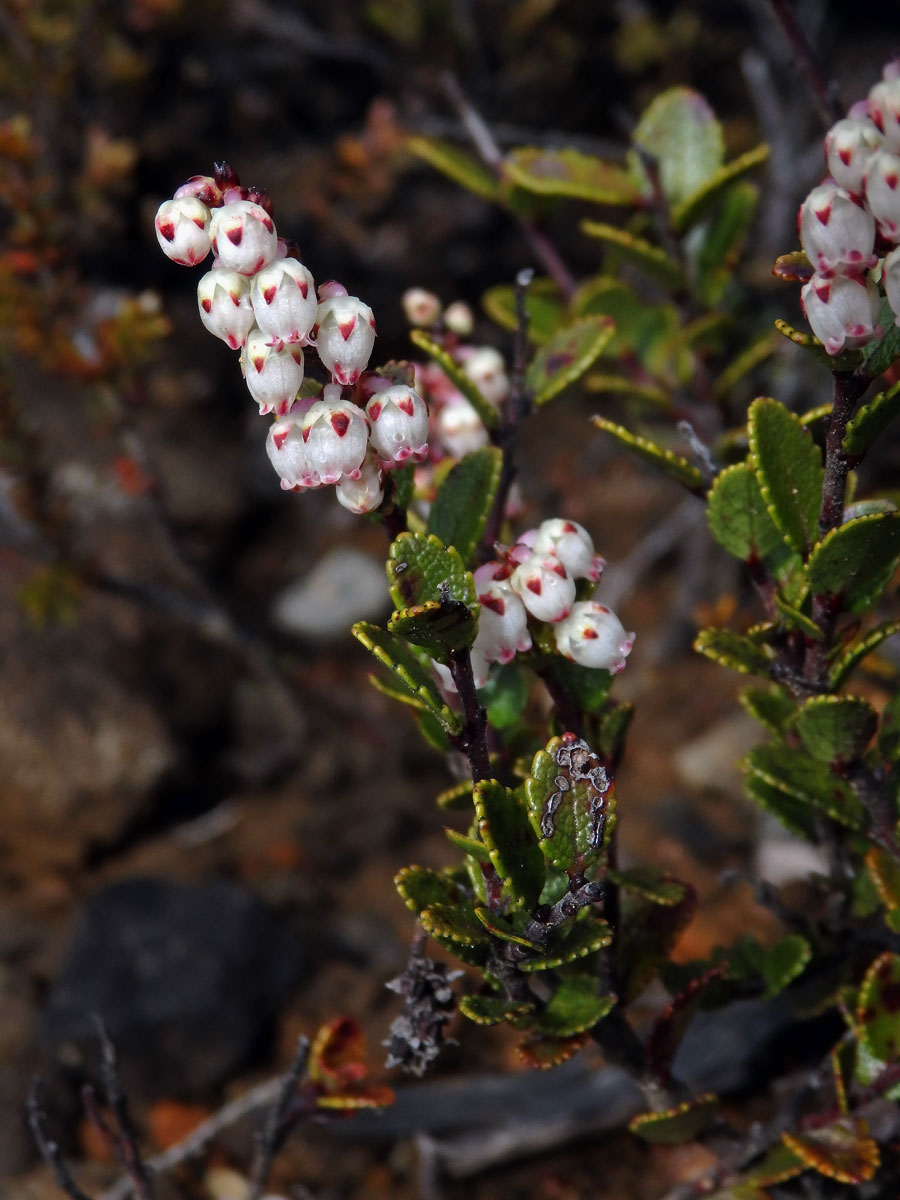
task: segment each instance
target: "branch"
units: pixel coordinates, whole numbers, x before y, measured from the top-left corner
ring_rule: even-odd
[[[28,1093],[26,1108],[29,1126],[40,1154],[51,1169],[61,1190],[72,1200],[92,1200],[75,1182],[65,1162],[58,1143],[48,1135],[46,1120],[46,1113],[42,1104],[40,1095],[42,1084],[39,1076],[33,1076]],[[122,1200],[127,1193],[123,1193]]]
[[[306,1071],[309,1054],[309,1039],[301,1035],[292,1062],[280,1081],[278,1093],[262,1129],[256,1135],[256,1152],[250,1176],[251,1183],[247,1200],[260,1200],[269,1177],[275,1157],[290,1133],[304,1113],[297,1096],[299,1084]]]

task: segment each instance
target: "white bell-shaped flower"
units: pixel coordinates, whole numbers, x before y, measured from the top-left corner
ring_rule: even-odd
[[[412,326],[427,327],[434,325],[441,313],[441,302],[438,296],[422,288],[414,287],[406,290],[401,297],[401,303],[407,320]]]
[[[584,578],[594,581],[598,580],[606,561],[595,553],[592,539],[586,529],[576,522],[557,518],[544,521],[537,530],[532,545],[535,553],[556,555],[574,579]]]
[[[829,173],[836,183],[852,195],[860,196],[864,189],[864,177],[868,163],[874,153],[881,147],[883,139],[871,120],[864,118],[858,119],[849,117],[836,122],[825,136],[825,150]]]
[[[266,446],[268,456],[276,472],[280,476],[282,489],[290,490],[301,490],[320,486],[321,481],[312,463],[303,437],[302,414],[288,414],[271,424],[268,432]]]
[[[568,617],[558,623],[554,630],[557,647],[561,654],[580,665],[592,669],[603,669],[615,674],[623,670],[626,658],[633,646],[635,634],[626,632],[618,617],[606,606],[593,601],[575,602]]]
[[[465,375],[491,404],[498,406],[505,400],[509,392],[510,383],[506,370],[506,365],[502,355],[493,346],[483,346],[472,349],[462,360],[462,370]]]
[[[440,407],[434,421],[437,440],[449,456],[460,459],[469,452],[486,446],[489,442],[489,435],[475,408],[458,393]]]
[[[427,457],[429,421],[427,406],[419,394],[408,386],[399,384],[374,394],[365,408],[371,427],[371,442],[384,465],[404,462],[410,459],[419,463]]]
[[[303,417],[303,434],[310,458],[322,482],[328,484],[336,483],[344,476],[354,479],[359,477],[368,446],[368,423],[361,409],[352,403],[340,399],[340,388],[330,384],[324,391],[323,399],[315,402]]]
[[[869,92],[869,114],[872,120],[884,137],[887,149],[895,153],[900,153],[900,79],[894,73],[895,64],[890,64],[885,68],[883,80],[872,87]]]
[[[342,475],[336,486],[336,496],[341,505],[356,514],[364,514],[378,508],[384,497],[383,475],[373,453],[369,452],[364,460],[357,478],[352,478],[348,475]]]
[[[865,181],[866,202],[876,220],[879,231],[884,238],[894,243],[900,242],[900,156],[883,149],[873,155],[868,162]]]
[[[833,184],[824,184],[812,190],[801,205],[799,219],[800,238],[803,249],[817,273],[826,278],[834,274],[867,269],[875,265],[877,258],[873,253],[875,234],[875,221],[872,213],[854,200],[846,190]]]
[[[526,609],[540,621],[556,622],[565,618],[570,611],[576,595],[575,583],[557,556],[547,554],[543,555],[533,554],[515,568],[511,576],[511,585],[522,600]]]
[[[888,302],[895,315],[895,325],[900,327],[900,246],[887,255],[883,261],[882,268],[882,283],[884,287]]]
[[[209,208],[200,200],[193,196],[185,196],[164,201],[158,210],[155,219],[155,230],[159,246],[169,258],[180,265],[191,266],[199,264],[209,255],[211,247],[210,225],[211,217]]]
[[[313,277],[304,264],[293,258],[280,258],[265,266],[253,277],[251,295],[252,305],[258,327],[271,338],[304,344],[316,320],[318,305]]]
[[[531,648],[532,640],[527,624],[527,613],[523,602],[510,583],[509,568],[495,562],[490,562],[478,568],[473,576],[480,609],[478,630],[474,646],[487,662],[510,663],[518,651],[526,651]]]
[[[278,241],[274,222],[262,206],[252,201],[238,200],[213,210],[210,225],[212,244],[220,265],[243,275],[252,276],[275,259]]]
[[[249,333],[242,351],[241,362],[247,387],[263,414],[274,412],[279,415],[285,414],[293,403],[304,377],[304,357],[302,349],[296,344],[273,345],[265,333],[254,327]]]
[[[875,284],[867,277],[856,275],[841,275],[828,279],[815,275],[801,288],[801,301],[807,319],[815,335],[823,344],[828,354],[834,356],[846,349],[860,348],[882,334],[882,330],[878,323],[879,295]]]
[[[334,382],[346,386],[354,385],[367,365],[373,348],[376,334],[374,316],[371,309],[358,298],[347,295],[331,295],[319,303],[316,324],[316,348],[323,364],[331,371]]]
[[[198,283],[198,302],[201,321],[208,331],[225,342],[233,349],[240,349],[245,343],[248,335],[255,323],[250,298],[250,282],[248,278],[232,271],[219,267],[208,271]]]

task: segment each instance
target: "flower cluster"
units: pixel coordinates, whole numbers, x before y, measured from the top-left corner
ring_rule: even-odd
[[[576,600],[576,579],[598,580],[605,563],[595,552],[592,540],[585,528],[570,520],[550,519],[528,532],[499,558],[484,564],[473,573],[480,610],[478,632],[470,654],[476,686],[481,687],[487,682],[490,663],[510,663],[517,654],[533,647],[528,618],[551,624],[557,650],[565,657],[585,667],[617,673],[624,669],[626,657],[632,649],[635,634],[627,633],[615,613],[598,602]],[[449,673],[441,670],[442,681],[448,683]]]
[[[214,177],[195,176],[159,207],[155,222],[158,243],[169,258],[182,265],[195,266],[214,253],[213,267],[198,282],[198,309],[204,327],[239,353],[244,380],[261,413],[276,416],[267,437],[267,452],[284,488],[301,491],[334,483],[340,503],[359,514],[377,508],[384,496],[384,472],[407,461],[422,462],[428,454],[428,410],[415,389],[366,372],[376,335],[372,309],[333,280],[318,287],[294,248],[277,235],[267,195],[241,186],[232,169],[218,163]],[[305,350],[313,349],[332,380],[317,393],[298,397],[305,373]]]
[[[863,346],[884,332],[878,324],[881,286],[900,326],[900,59],[885,66],[882,80],[826,133],[825,150],[830,177],[810,192],[799,210],[800,241],[814,272],[801,291],[804,310],[811,327],[830,355]]]

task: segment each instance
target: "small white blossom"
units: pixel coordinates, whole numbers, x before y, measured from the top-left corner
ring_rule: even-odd
[[[315,331],[317,351],[322,362],[331,371],[334,382],[346,386],[354,385],[367,365],[373,348],[376,334],[374,316],[371,309],[356,297],[338,294],[328,296],[319,303]]]
[[[821,341],[829,355],[838,355],[845,349],[861,348],[883,332],[878,323],[879,295],[875,284],[866,277],[851,275],[825,279],[815,274],[801,290],[801,301],[808,321],[816,337]]]
[[[510,384],[503,357],[494,347],[485,346],[472,349],[463,357],[461,365],[465,375],[491,404],[499,406],[509,393]]]
[[[580,665],[592,669],[604,669],[614,674],[624,670],[626,656],[631,652],[635,637],[634,633],[627,633],[616,615],[604,605],[591,601],[575,603],[569,616],[556,625],[554,632],[557,647],[561,654]]]
[[[343,474],[336,486],[336,496],[341,505],[357,515],[373,511],[380,505],[384,497],[383,475],[373,454],[370,453],[365,458],[357,479]]]
[[[239,349],[245,344],[248,334],[255,324],[253,311],[250,300],[250,283],[249,278],[220,267],[208,271],[198,283],[198,303],[201,321],[208,331],[225,342],[233,349]]]
[[[305,265],[293,258],[281,258],[264,267],[253,277],[251,296],[253,310],[260,329],[271,338],[304,344],[316,320],[318,305],[313,277]]]
[[[478,414],[471,404],[460,395],[455,394],[453,399],[446,401],[439,410],[435,419],[437,440],[450,456],[460,458],[471,451],[482,448],[489,443],[489,434]]]
[[[900,153],[900,80],[895,73],[896,64],[891,63],[885,68],[883,80],[869,90],[869,113],[872,120],[884,137],[887,149],[895,153]]]
[[[887,255],[883,261],[882,274],[882,281],[886,294],[888,302],[895,315],[895,325],[900,325],[900,246]]]
[[[303,436],[302,415],[289,413],[271,425],[268,432],[266,446],[268,456],[276,472],[280,476],[282,489],[290,490],[301,490],[320,486],[321,482],[309,455]]]
[[[900,242],[900,157],[883,149],[872,156],[867,167],[865,182],[866,203],[876,220],[879,231],[886,239],[894,243]]]
[[[210,210],[202,201],[193,196],[185,196],[165,201],[160,207],[155,217],[155,231],[159,245],[168,258],[180,265],[191,266],[199,264],[209,255],[211,247],[210,224]]]
[[[418,393],[408,386],[399,384],[376,393],[369,401],[365,409],[371,425],[371,442],[384,464],[401,463],[409,459],[417,462],[423,461],[427,454],[429,420],[427,406]]]
[[[247,387],[263,414],[274,411],[279,415],[285,414],[295,399],[304,377],[304,357],[302,349],[296,344],[273,345],[261,330],[254,328],[249,333],[242,352],[241,361]]]
[[[527,627],[527,612],[521,599],[512,587],[507,567],[491,561],[478,568],[473,576],[480,607],[478,631],[474,645],[487,662],[509,663],[518,651],[526,651],[531,648],[532,639]]]
[[[544,521],[536,531],[532,545],[535,553],[544,554],[548,553],[555,554],[572,577],[576,579],[581,578],[598,581],[606,560],[595,553],[593,542],[587,530],[576,522],[557,518]]]
[[[354,404],[340,399],[340,387],[330,384],[324,389],[323,399],[314,403],[303,418],[303,434],[310,460],[323,483],[327,484],[336,483],[344,476],[354,479],[359,478],[368,445],[368,423],[361,410]]]
[[[837,184],[852,195],[858,196],[863,193],[866,168],[873,154],[882,145],[882,138],[872,121],[867,118],[856,119],[848,117],[837,122],[825,135],[825,149],[829,172]]]
[[[421,288],[415,287],[406,290],[401,297],[401,302],[406,318],[411,325],[421,327],[430,327],[436,322],[441,312],[441,303],[439,298],[433,293]]]
[[[251,201],[238,200],[213,210],[210,227],[213,249],[218,257],[220,265],[243,275],[252,276],[275,259],[278,242],[274,222],[262,206]]]
[[[875,265],[877,258],[873,253],[875,234],[875,221],[871,212],[855,201],[848,192],[836,185],[826,184],[813,189],[801,205],[799,221],[801,244],[815,271],[826,278],[833,274],[867,269]]]
[[[511,585],[522,600],[526,609],[540,621],[556,622],[565,618],[571,609],[576,593],[575,583],[559,559],[554,555],[541,555],[535,554],[530,556],[515,569],[511,577]]]
[[[474,329],[474,319],[471,308],[464,301],[457,301],[450,304],[443,313],[443,320],[446,328],[461,337],[469,337]]]

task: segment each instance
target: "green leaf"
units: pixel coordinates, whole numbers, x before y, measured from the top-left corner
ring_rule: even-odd
[[[598,712],[605,704],[609,696],[614,678],[609,672],[599,669],[587,668],[554,655],[550,663],[550,669],[560,681],[580,711],[587,714]]]
[[[495,174],[477,158],[458,147],[439,138],[415,136],[408,139],[407,148],[415,155],[464,188],[489,201],[497,201],[499,194],[499,181]]]
[[[617,395],[645,404],[655,409],[667,410],[671,407],[672,399],[668,391],[655,384],[637,381],[618,375],[606,373],[588,375],[583,383],[587,391],[598,394]]]
[[[761,973],[766,986],[765,995],[770,998],[780,993],[804,971],[812,957],[812,950],[806,939],[797,934],[789,934],[764,953],[761,965]]]
[[[447,351],[420,329],[412,329],[409,335],[411,341],[439,365],[455,387],[470,403],[487,429],[494,429],[499,424],[499,415],[497,411],[469,379]]]
[[[754,401],[748,413],[748,430],[752,462],[769,515],[792,547],[802,554],[817,540],[818,522],[824,476],[820,451],[797,417],[775,400],[762,398]]]
[[[600,719],[596,739],[598,751],[606,761],[617,762],[623,750],[625,738],[634,715],[634,705],[630,703],[614,704],[604,712]]]
[[[566,309],[557,286],[551,279],[538,277],[532,281],[525,293],[524,304],[528,319],[528,334],[531,341],[538,344],[546,342],[558,328],[563,320]],[[516,287],[504,284],[491,287],[482,298],[482,304],[488,316],[502,328],[514,332],[518,326]]]
[[[887,371],[900,356],[900,329],[894,323],[894,314],[887,299],[881,299],[878,322],[886,332],[881,339],[866,346],[863,353],[863,371],[873,379]]]
[[[677,313],[671,304],[650,304],[627,285],[606,275],[600,275],[589,279],[578,288],[571,301],[571,311],[576,316],[603,315],[610,317],[615,323],[615,332],[600,358],[620,362],[635,358],[644,372],[660,377],[659,383],[675,382],[672,345],[680,329]],[[686,361],[691,356],[682,356]]]
[[[702,472],[687,460],[670,450],[664,448],[637,434],[633,434],[623,427],[599,415],[595,415],[592,419],[594,425],[599,429],[611,435],[620,443],[639,456],[673,477],[690,491],[701,495],[705,489],[705,482]]]
[[[737,463],[721,471],[717,476],[708,494],[708,519],[712,535],[730,554],[746,562],[760,560],[783,565],[790,554],[783,536],[772,520],[762,494],[756,475],[747,463]]]
[[[824,635],[820,626],[798,608],[788,602],[783,596],[776,592],[772,597],[774,606],[788,630],[797,630],[813,641],[824,641]]]
[[[485,907],[475,907],[475,915],[479,921],[489,933],[500,940],[515,944],[532,951],[542,952],[542,947],[540,943],[528,937],[525,931],[525,926],[529,919],[525,913],[514,913],[509,917],[502,916]]]
[[[874,846],[867,852],[865,863],[879,899],[889,913],[900,911],[900,866],[890,853],[880,847]]]
[[[435,718],[446,732],[452,735],[459,733],[461,728],[459,718],[443,700],[434,678],[407,643],[389,632],[366,622],[359,622],[352,627],[353,636],[384,666],[394,673],[415,700]]]
[[[471,645],[475,638],[477,626],[473,610],[461,602],[430,601],[394,612],[388,622],[389,632],[427,650],[432,657],[439,661],[445,661],[449,653]]]
[[[750,775],[759,778],[771,787],[819,810],[841,824],[853,829],[865,829],[868,823],[866,814],[861,802],[848,783],[833,772],[826,764],[818,762],[802,750],[781,744],[769,743],[752,748],[746,759],[746,766]]]
[[[473,803],[473,787],[470,779],[465,779],[441,792],[436,798],[436,803],[439,808],[446,811],[463,811],[470,810]]]
[[[692,1140],[716,1118],[720,1102],[716,1095],[709,1093],[695,1099],[687,1100],[667,1110],[642,1113],[632,1119],[628,1126],[628,1130],[650,1143],[678,1144]]]
[[[796,714],[794,726],[808,752],[820,762],[853,761],[861,758],[878,725],[877,713],[869,702],[859,697],[829,695],[812,697],[805,702]]]
[[[574,739],[555,737],[535,755],[530,773],[522,787],[529,818],[544,855],[551,864],[569,873],[582,874],[601,857],[615,827],[615,794],[612,784],[603,795],[590,779],[576,777],[568,765],[569,749]],[[584,771],[599,767],[599,760],[592,756]]]
[[[800,837],[812,841],[817,841],[815,810],[804,801],[779,789],[768,782],[766,778],[749,772],[745,780],[745,788],[749,796],[766,811],[777,817],[788,830]]]
[[[601,919],[588,916],[577,920],[573,925],[562,933],[555,934],[542,956],[524,960],[517,964],[519,970],[527,972],[541,971],[556,968],[575,961],[606,947],[611,943],[613,934],[609,925]]]
[[[839,596],[845,608],[857,613],[870,607],[888,584],[900,559],[900,513],[879,513],[853,519],[830,531],[814,549],[807,564],[809,584],[813,591]]]
[[[686,893],[685,885],[673,877],[664,874],[658,867],[640,867],[624,870],[608,870],[607,879],[611,882],[630,891],[653,904],[669,907],[679,904],[685,899]]]
[[[614,331],[613,323],[607,317],[586,317],[571,324],[551,337],[538,351],[527,368],[525,379],[527,388],[533,393],[535,405],[539,407],[557,395],[587,371],[610,340]]]
[[[879,392],[874,398],[861,408],[847,426],[842,445],[845,452],[852,457],[860,457],[900,414],[900,383],[896,383],[886,391]]]
[[[880,726],[878,740],[878,749],[881,756],[889,763],[893,764],[900,761],[900,691],[895,688],[882,709],[880,717]]]
[[[872,1057],[880,1063],[887,1065],[900,1061],[900,955],[887,951],[879,956],[868,968],[859,990],[856,1011],[856,1026],[858,1038]]]
[[[473,579],[458,551],[453,546],[445,546],[434,534],[402,533],[391,543],[387,568],[390,594],[398,610],[437,601],[462,604],[475,614],[478,607]]]
[[[468,453],[452,468],[442,484],[430,509],[427,532],[436,535],[445,546],[455,546],[465,564],[470,562],[480,542],[497,493],[502,466],[502,453],[497,447],[488,446]]]
[[[514,1022],[534,1010],[534,1004],[526,1002],[515,1002],[500,996],[463,996],[459,1003],[459,1010],[463,1015],[476,1024],[487,1026],[497,1025],[503,1022]]]
[[[726,667],[746,674],[767,675],[773,670],[774,660],[764,647],[760,646],[749,637],[721,629],[708,628],[700,630],[694,642],[694,648],[697,652]]]
[[[478,693],[479,699],[485,708],[490,726],[497,730],[506,729],[516,724],[522,717],[527,706],[530,693],[530,680],[526,670],[514,663],[510,663],[494,669],[487,683]]]
[[[591,1029],[607,1016],[617,1002],[616,996],[611,994],[598,995],[598,980],[595,974],[579,974],[563,978],[536,1021],[537,1028],[542,1032],[552,1036],[561,1037],[571,1036]]]
[[[601,241],[617,250],[623,259],[637,266],[672,290],[681,290],[685,284],[684,275],[680,266],[661,248],[616,226],[584,219],[579,226],[582,232]]]
[[[749,714],[771,732],[780,735],[794,713],[795,705],[793,698],[775,684],[767,688],[748,687],[741,693],[739,698],[742,705]]]
[[[570,148],[519,147],[509,152],[504,161],[507,174],[518,186],[541,195],[574,197],[605,205],[632,206],[640,203],[640,198],[630,174],[620,166]]]
[[[703,238],[696,257],[696,291],[706,304],[711,306],[719,303],[726,290],[731,284],[755,216],[759,199],[759,190],[753,183],[742,183],[734,187],[726,197],[720,209],[710,221],[708,227],[703,227]]]
[[[490,863],[490,854],[487,847],[481,842],[472,837],[466,836],[451,828],[444,826],[444,832],[450,842],[466,854],[470,856],[480,863]]]
[[[765,144],[761,144],[714,171],[692,194],[687,196],[672,212],[673,225],[677,230],[684,231],[697,222],[724,194],[734,183],[766,161],[769,155],[769,147]]]
[[[900,632],[900,619],[881,623],[855,642],[851,643],[833,663],[829,677],[829,682],[832,689],[836,690],[841,687],[856,667],[884,641]]]
[[[772,1148],[765,1156],[762,1161],[750,1170],[745,1176],[745,1182],[751,1186],[758,1184],[767,1187],[789,1180],[807,1169],[807,1164],[783,1143]]]
[[[807,1166],[824,1176],[842,1183],[859,1185],[872,1178],[880,1164],[880,1156],[877,1143],[868,1134],[865,1121],[847,1116],[825,1126],[782,1133],[782,1139],[787,1148]]]
[[[452,905],[461,899],[460,889],[449,874],[431,869],[415,866],[410,866],[400,870],[394,879],[396,888],[407,907],[417,915],[426,908],[434,904]]]
[[[487,945],[489,941],[488,934],[476,917],[474,908],[470,903],[457,901],[456,903],[434,903],[419,913],[419,921],[425,931],[431,935],[454,944],[460,944],[472,946]]]
[[[662,190],[674,210],[712,181],[722,164],[724,153],[724,143],[721,127],[705,98],[695,91],[685,87],[674,87],[657,96],[643,113],[632,136],[633,143],[657,162]],[[629,157],[639,176],[645,179],[643,190],[646,195],[649,191],[646,173],[637,155],[632,152]]]
[[[544,885],[545,874],[543,857],[523,803],[519,796],[494,780],[478,782],[473,790],[479,833],[484,844],[488,847],[492,864],[515,902],[530,910],[536,905]]]

